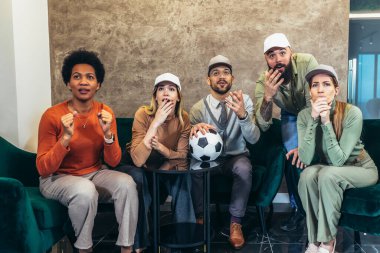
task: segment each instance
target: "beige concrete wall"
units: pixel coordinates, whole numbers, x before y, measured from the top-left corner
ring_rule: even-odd
[[[48,0],[52,78],[52,99],[53,105],[69,97],[61,78],[60,70],[65,52],[81,47],[99,52],[106,69],[106,79],[96,98],[108,104],[114,109],[118,117],[131,117],[139,105],[148,103],[150,99],[154,78],[164,72],[171,72],[179,76],[182,83],[185,100],[185,107],[188,111],[191,106],[208,92],[205,80],[208,60],[217,54],[223,54],[231,59],[236,80],[234,86],[242,89],[253,97],[255,84],[260,72],[266,68],[262,51],[264,38],[274,32],[286,33],[294,51],[313,53],[320,63],[330,64],[336,67],[342,81],[342,98],[346,98],[346,81],[348,45],[348,24],[349,0],[253,0],[249,1],[231,0],[194,0],[190,1],[172,0],[114,0],[110,1],[96,0],[73,1],[69,0]]]

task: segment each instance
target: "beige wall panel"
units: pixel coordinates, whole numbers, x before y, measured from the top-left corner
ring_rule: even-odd
[[[282,32],[287,35],[294,51],[313,53],[319,62],[333,65],[337,70],[342,82],[342,98],[346,99],[349,0],[327,0],[253,0],[249,1],[197,0],[188,1],[170,0],[114,0],[110,1],[98,0],[49,0],[49,15],[52,79],[52,101],[54,105],[70,96],[60,76],[60,70],[64,56],[68,51],[82,47],[99,52],[100,56],[106,67],[106,79],[96,98],[110,105],[118,117],[132,117],[138,106],[149,102],[155,76],[164,72],[171,72],[179,76],[182,83],[185,100],[185,109],[189,110],[193,104],[208,92],[205,80],[208,60],[217,54],[224,54],[232,61],[235,78],[234,88],[242,89],[253,97],[255,84],[260,72],[264,70],[266,65],[263,56],[263,41],[266,36],[275,32]]]

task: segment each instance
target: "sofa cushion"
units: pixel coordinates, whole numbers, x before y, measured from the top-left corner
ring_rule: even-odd
[[[41,230],[46,229],[57,227],[62,227],[67,220],[68,219],[67,208],[65,207],[57,201],[45,198],[41,194],[38,187],[27,187],[27,191],[29,196],[36,219],[38,226]]]
[[[360,188],[355,188],[346,190],[344,194],[344,198],[341,209],[341,212],[350,214],[367,216],[372,217],[380,216],[380,183],[372,186]]]
[[[380,235],[380,216],[376,217],[371,217],[367,216],[357,215],[346,213],[342,213],[342,215],[339,221],[339,225],[352,230],[361,232],[368,233],[375,235]]]

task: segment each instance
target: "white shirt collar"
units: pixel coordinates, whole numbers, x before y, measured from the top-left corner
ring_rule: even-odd
[[[210,94],[209,97],[210,95],[210,105],[214,108],[216,109],[219,108],[220,101],[214,97]],[[226,97],[229,98],[230,98],[230,96]]]

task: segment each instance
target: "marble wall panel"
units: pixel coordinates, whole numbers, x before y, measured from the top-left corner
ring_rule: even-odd
[[[185,109],[189,110],[194,103],[208,93],[208,88],[206,83],[207,65],[210,58],[221,53],[231,59],[235,77],[234,88],[240,89],[254,97],[255,81],[266,66],[263,55],[263,39],[273,32],[282,32],[286,34],[295,52],[306,52],[314,54],[320,63],[333,65],[342,79],[341,98],[346,99],[347,87],[346,83],[348,44],[348,30],[349,0],[254,0],[248,1],[228,0],[194,0],[190,1],[176,0],[83,0],[79,1],[69,0],[49,0],[49,21],[53,104],[63,101],[70,95],[62,81],[60,71],[63,59],[68,51],[82,47],[98,52],[106,68],[106,79],[96,98],[111,106],[118,117],[131,117],[140,105],[149,103],[155,77],[163,72],[171,72],[179,76],[183,87]]]

